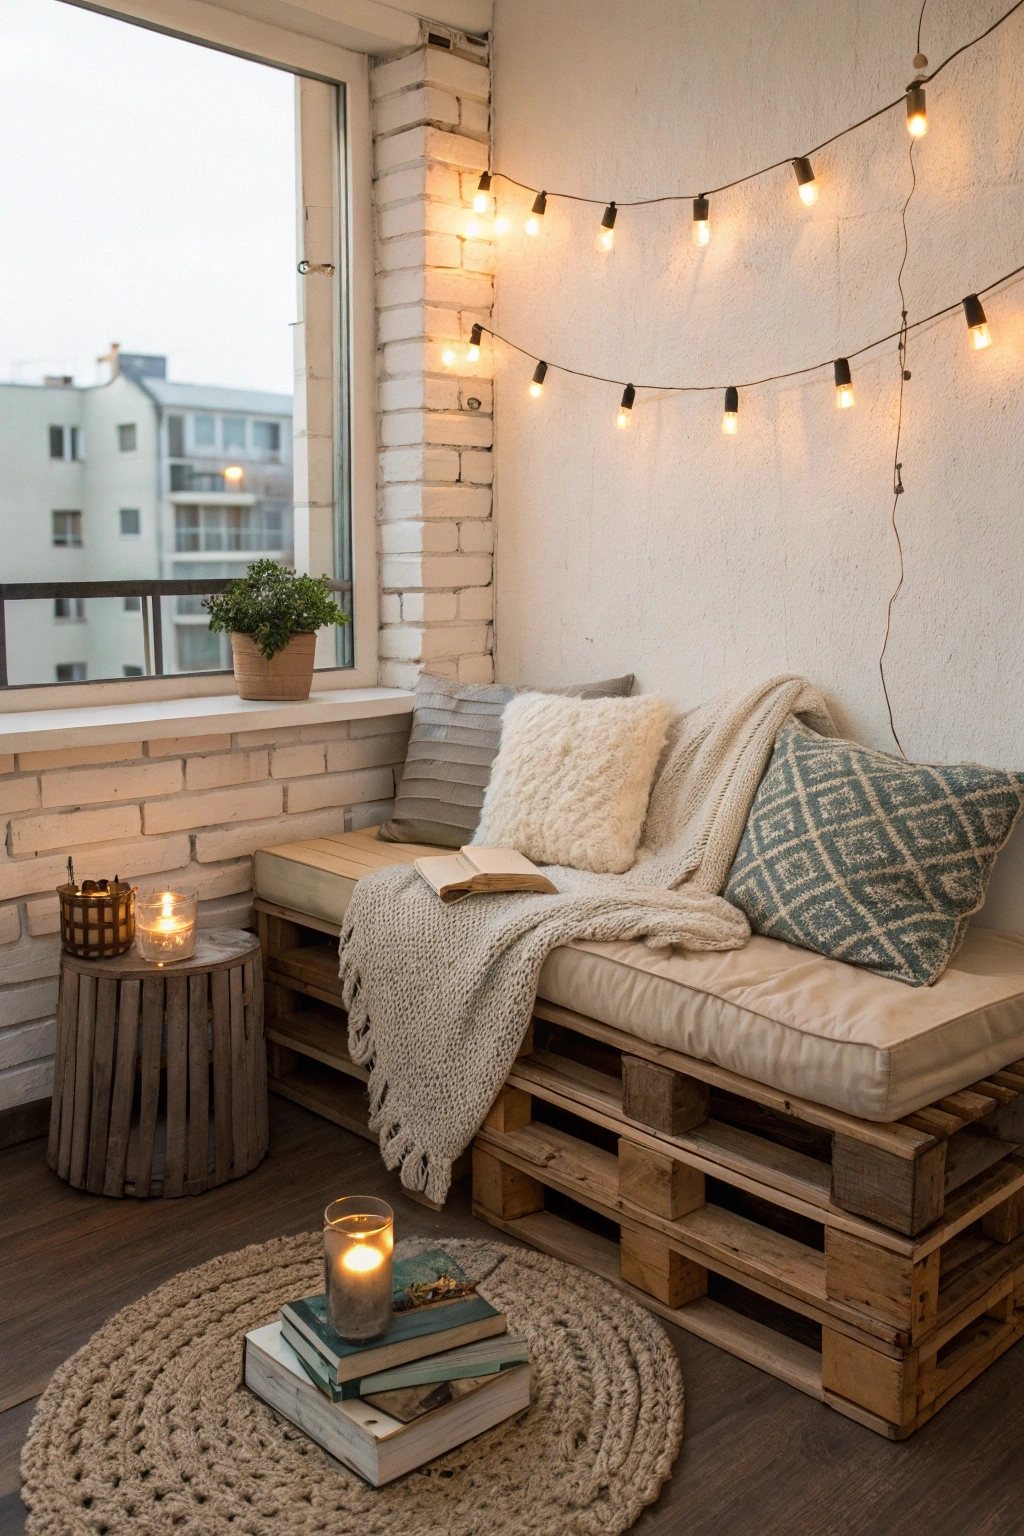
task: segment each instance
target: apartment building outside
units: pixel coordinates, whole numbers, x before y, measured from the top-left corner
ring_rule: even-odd
[[[41,384],[0,384],[0,569],[3,582],[75,582],[221,578],[241,575],[252,560],[268,556],[290,564],[293,552],[292,499],[292,401],[290,396],[168,380],[163,356],[120,353],[113,348],[108,382],[79,388],[68,378],[47,377]],[[10,685],[143,676],[147,665],[140,599],[82,597],[9,602],[6,607],[8,671]],[[231,666],[226,638],[209,633],[199,597],[164,597],[165,671],[192,672]]]

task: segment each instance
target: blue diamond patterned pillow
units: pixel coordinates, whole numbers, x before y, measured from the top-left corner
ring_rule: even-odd
[[[746,913],[755,931],[917,986],[936,981],[960,945],[971,914],[981,907],[994,860],[1024,807],[1024,776],[973,765],[910,764],[850,742],[822,737],[791,717],[779,735],[771,762],[760,785],[723,895]]]

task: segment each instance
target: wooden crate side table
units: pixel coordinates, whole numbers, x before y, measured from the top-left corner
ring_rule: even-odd
[[[135,949],[114,959],[88,960],[62,954],[58,999],[56,1055],[48,1153],[49,1167],[74,1187],[119,1198],[125,1193],[131,1139],[134,1166],[131,1192],[137,1197],[194,1195],[254,1170],[268,1147],[266,1060],[263,1020],[263,981],[258,938],[242,930],[211,930],[198,934],[194,958],[161,966],[142,960]],[[153,1166],[159,1126],[165,1133],[164,1167]],[[165,1078],[165,1112],[160,1116],[161,1076]]]

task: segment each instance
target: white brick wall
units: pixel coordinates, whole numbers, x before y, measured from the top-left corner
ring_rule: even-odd
[[[57,885],[64,881],[67,854],[73,854],[78,879],[118,874],[139,883],[198,890],[202,926],[246,926],[251,920],[252,853],[258,848],[378,823],[391,813],[395,767],[404,761],[410,716],[404,715],[278,730],[133,743],[125,746],[0,755],[0,1110],[46,1096],[51,1092],[54,1014],[59,957]]]
[[[378,507],[381,586],[380,681],[391,685],[410,686],[423,664],[438,674],[468,681],[490,681],[493,675],[491,502],[493,413],[490,352],[486,337],[478,363],[468,364],[465,347],[474,322],[489,322],[493,298],[494,257],[491,214],[481,218],[471,210],[479,176],[488,166],[489,69],[432,46],[378,64],[373,71],[377,263],[380,474]],[[451,347],[456,363],[446,368],[442,356]]]

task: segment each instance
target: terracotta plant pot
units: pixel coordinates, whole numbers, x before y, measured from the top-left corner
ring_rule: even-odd
[[[262,700],[302,700],[309,697],[312,682],[316,641],[315,633],[294,634],[284,648],[268,661],[248,634],[231,632],[235,680],[238,696],[245,699]]]

